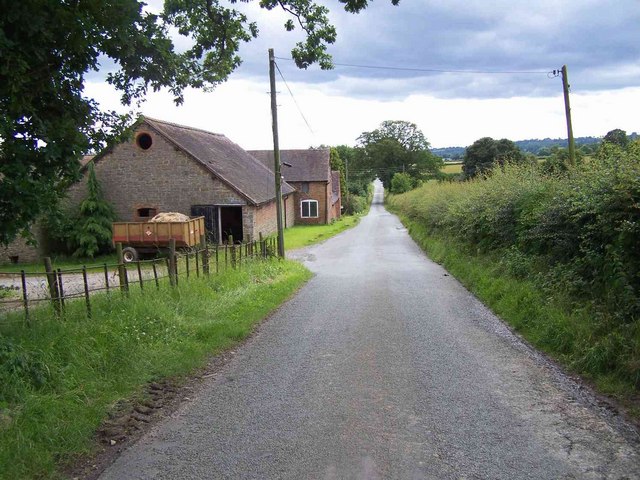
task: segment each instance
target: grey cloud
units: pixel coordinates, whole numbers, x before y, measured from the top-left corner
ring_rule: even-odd
[[[521,71],[549,71],[567,64],[574,91],[597,91],[640,85],[640,76],[637,68],[640,52],[640,11],[637,0],[586,2],[561,2],[542,0],[533,5],[522,2],[456,2],[412,0],[393,7],[386,1],[372,2],[368,9],[356,16],[341,13],[337,4],[331,2],[332,16],[338,29],[338,41],[330,49],[336,63],[456,70]],[[445,74],[338,67],[334,71],[324,72],[315,67],[300,72],[291,62],[278,61],[287,81],[329,85],[339,93],[354,97],[397,98],[419,93],[445,98],[505,98],[515,96],[543,96],[558,94],[558,82],[543,75],[489,74]],[[263,77],[266,73],[266,48],[274,46],[278,55],[286,57],[295,41],[285,32],[276,35],[272,30],[270,36],[259,39],[244,47],[242,52],[245,63],[236,75],[242,77]]]

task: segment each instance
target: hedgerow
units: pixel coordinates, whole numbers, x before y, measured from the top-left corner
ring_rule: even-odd
[[[532,281],[545,298],[565,305],[568,313],[581,312],[588,324],[571,329],[569,345],[572,366],[589,373],[615,376],[640,388],[640,142],[635,141],[624,149],[605,142],[594,157],[563,171],[546,169],[536,165],[509,165],[493,170],[487,177],[466,182],[430,184],[391,199],[392,207],[423,227],[426,234],[457,242],[473,254],[495,256],[507,274]],[[561,335],[556,331],[549,331],[547,335]],[[568,348],[564,340],[562,349]]]

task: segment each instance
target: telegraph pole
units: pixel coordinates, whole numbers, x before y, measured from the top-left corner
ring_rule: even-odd
[[[271,47],[268,51],[269,55],[270,90],[271,98],[272,125],[274,149],[274,166],[277,226],[278,233],[277,238],[278,256],[284,259],[284,236],[282,220],[281,168],[278,131],[276,95],[275,72],[275,64],[274,51]]]
[[[567,68],[564,64],[561,70],[563,86],[566,120],[567,125],[568,137],[569,161],[571,166],[575,166],[576,162],[575,157],[575,145],[572,127],[571,115],[571,111],[569,97],[569,85],[568,81]]]

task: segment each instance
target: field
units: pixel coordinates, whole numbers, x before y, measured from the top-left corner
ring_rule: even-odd
[[[451,173],[457,174],[462,172],[462,162],[457,162],[453,163],[447,163],[442,167],[440,171],[444,173],[450,174]]]

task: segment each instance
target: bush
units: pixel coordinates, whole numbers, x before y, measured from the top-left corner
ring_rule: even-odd
[[[395,194],[399,194],[404,193],[409,191],[415,187],[415,180],[408,174],[399,172],[394,174],[391,180],[391,184],[390,189],[391,193]]]
[[[347,197],[343,198],[343,202],[342,206],[344,207],[344,214],[349,215],[360,213],[364,211],[368,208],[369,203],[367,198],[365,197],[354,195],[348,195]]]

